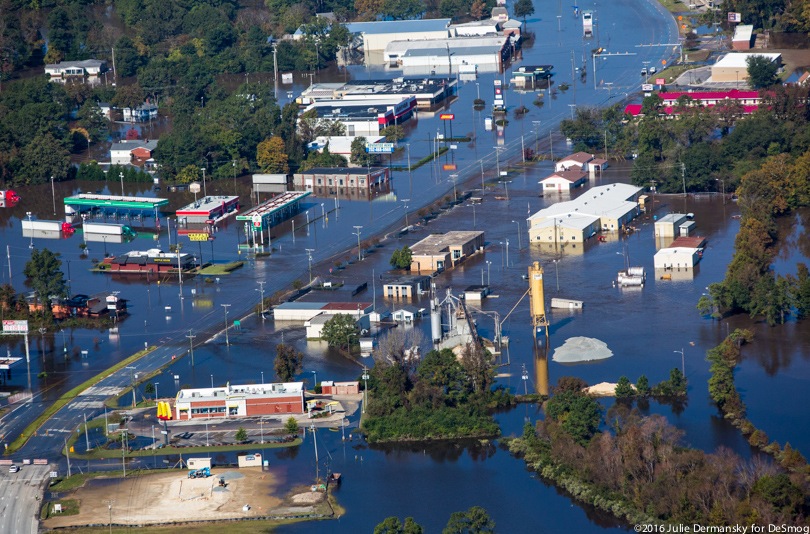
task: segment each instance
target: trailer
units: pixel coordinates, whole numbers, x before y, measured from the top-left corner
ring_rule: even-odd
[[[592,37],[593,33],[593,13],[590,11],[582,11],[582,15],[583,33],[584,37]]]
[[[136,232],[129,226],[121,224],[86,222],[83,223],[83,230],[85,234],[101,234],[110,235],[131,236],[135,236]]]
[[[74,232],[74,228],[70,223],[61,221],[37,220],[29,220],[23,219],[21,223],[23,230],[30,231],[62,232],[67,234],[71,234]]]

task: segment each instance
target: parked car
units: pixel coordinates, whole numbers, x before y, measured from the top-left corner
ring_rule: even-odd
[[[20,469],[19,466],[15,465],[11,465],[9,468],[9,473],[15,473],[19,472]]]
[[[648,74],[648,72],[647,68],[642,68],[641,71],[641,76],[647,76]]]
[[[648,71],[649,75],[652,75],[656,73],[657,71],[656,67],[650,67]]]

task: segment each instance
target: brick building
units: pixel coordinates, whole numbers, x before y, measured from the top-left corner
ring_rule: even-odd
[[[175,420],[183,420],[203,418],[221,418],[304,413],[304,391],[303,382],[284,383],[233,385],[211,388],[184,389],[178,392],[175,401]]]

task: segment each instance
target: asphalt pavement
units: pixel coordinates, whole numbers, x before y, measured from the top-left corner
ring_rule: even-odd
[[[38,530],[38,522],[41,503],[41,497],[44,485],[52,468],[46,465],[23,465],[18,473],[9,473],[7,466],[0,466],[0,483],[4,489],[0,494],[0,532],[7,534],[35,534]]]

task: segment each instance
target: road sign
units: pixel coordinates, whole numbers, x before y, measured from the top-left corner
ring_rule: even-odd
[[[457,170],[457,165],[455,164],[443,164],[443,170],[447,171],[454,170],[452,171]]]
[[[262,226],[262,218],[260,214],[254,214],[252,217],[252,223],[254,228],[261,228]]]
[[[50,471],[49,473],[49,477],[52,478],[57,478],[58,476],[58,472],[56,471]]]
[[[664,85],[665,83],[665,79],[663,78],[656,78],[655,81],[656,84],[659,85]]]
[[[28,333],[28,320],[3,320],[2,323],[4,333]]]
[[[647,92],[649,92],[653,90],[653,84],[642,84],[642,91]]]
[[[455,115],[451,113],[447,113],[443,114],[440,114],[440,120],[454,120]]]
[[[209,239],[209,234],[205,233],[191,233],[187,234],[191,242],[192,241],[208,241]]]
[[[366,152],[371,154],[372,153],[393,153],[395,149],[395,145],[392,143],[366,143]]]

